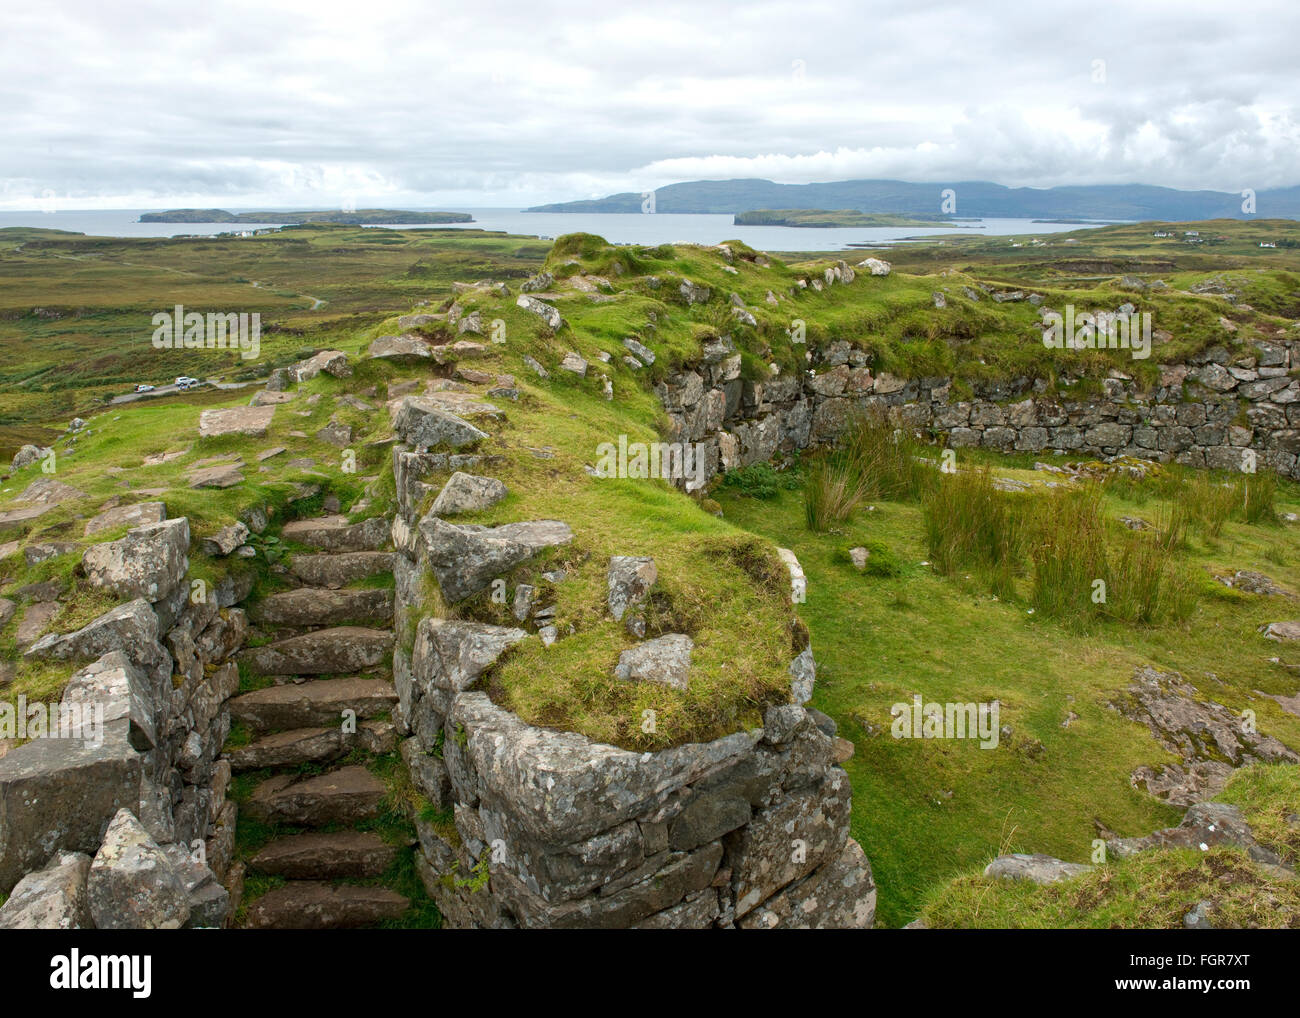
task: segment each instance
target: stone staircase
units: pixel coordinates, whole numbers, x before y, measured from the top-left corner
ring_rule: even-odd
[[[314,550],[291,558],[287,578],[299,585],[269,594],[252,607],[251,618],[271,642],[244,650],[240,656],[249,672],[273,678],[275,684],[234,697],[230,702],[231,718],[253,734],[243,745],[228,745],[225,753],[235,773],[268,772],[240,804],[240,818],[273,829],[273,837],[245,861],[250,872],[284,880],[249,904],[244,925],[253,928],[353,928],[401,918],[411,904],[406,897],[376,883],[391,867],[400,849],[366,826],[379,818],[387,786],[367,765],[375,756],[396,751],[399,737],[388,716],[398,699],[391,679],[394,597],[392,589],[363,585],[392,570],[392,554],[380,550],[389,538],[389,523],[381,518],[349,526],[341,516],[287,523],[282,538]]]

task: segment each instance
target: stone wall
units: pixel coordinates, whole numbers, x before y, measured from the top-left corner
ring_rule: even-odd
[[[167,520],[161,503],[145,503],[156,508],[156,521],[130,529],[123,539],[89,545],[81,564],[88,583],[124,601],[76,632],[47,634],[25,650],[26,658],[67,668],[71,676],[60,705],[103,709],[102,741],[91,726],[75,730],[74,737],[39,737],[10,748],[0,756],[0,891],[11,895],[0,913],[0,928],[221,926],[229,919],[240,892],[241,873],[233,866],[235,805],[226,799],[232,770],[220,756],[231,722],[225,702],[238,691],[239,671],[231,657],[243,642],[249,626],[238,604],[250,593],[252,572],[209,587],[189,581],[190,532],[186,518]]]
[[[456,928],[621,928],[802,927],[867,928],[874,920],[875,890],[868,861],[849,833],[851,791],[848,776],[836,761],[835,722],[801,705],[811,696],[814,666],[808,649],[792,665],[792,703],[768,709],[761,729],[656,752],[634,752],[526,723],[472,686],[508,646],[523,639],[555,639],[554,617],[536,592],[543,583],[563,582],[563,575],[545,574],[508,592],[518,628],[437,617],[426,579],[436,577],[445,602],[505,574],[544,544],[564,543],[568,527],[557,521],[536,521],[493,528],[459,527],[422,510],[452,470],[481,468],[486,457],[427,453],[399,444],[392,453],[400,509],[393,526],[396,559],[398,635],[393,677],[400,701],[394,719],[410,735],[402,750],[416,786],[445,817],[441,823],[417,816],[417,869],[448,926]],[[635,591],[610,598],[622,608]],[[628,560],[643,578],[646,560]]]
[[[1159,384],[1149,390],[1117,370],[1104,380],[1100,397],[1075,399],[1047,393],[1046,382],[1027,378],[975,385],[972,399],[955,398],[951,378],[906,379],[870,371],[868,356],[845,342],[835,342],[819,354],[804,378],[781,374],[758,382],[741,379],[741,359],[728,339],[706,344],[702,362],[670,376],[656,388],[670,420],[669,441],[702,443],[709,474],[762,461],[835,438],[857,411],[879,409],[916,433],[945,436],[948,446],[1031,452],[1052,451],[1089,457],[1128,456],[1238,472],[1264,468],[1300,480],[1300,381],[1291,376],[1292,365],[1300,367],[1295,343],[1257,343],[1232,350],[1217,346],[1187,364],[1161,365]]]

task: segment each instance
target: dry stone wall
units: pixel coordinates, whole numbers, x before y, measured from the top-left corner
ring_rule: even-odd
[[[540,582],[563,582],[554,572],[508,590],[517,628],[437,617],[432,584],[442,602],[457,601],[573,535],[561,521],[531,521],[492,528],[462,526],[420,510],[449,490],[492,489],[453,481],[456,472],[487,469],[489,457],[430,453],[408,443],[392,451],[399,508],[394,524],[397,638],[393,666],[399,702],[394,719],[409,736],[402,749],[415,785],[442,815],[441,821],[417,817],[417,870],[448,925],[457,928],[554,928],[871,927],[877,899],[869,862],[849,833],[851,791],[848,776],[835,760],[835,722],[803,705],[812,693],[812,652],[806,649],[792,665],[792,702],[768,709],[761,729],[655,752],[635,752],[593,742],[582,735],[529,725],[473,686],[506,649],[524,639],[557,639],[553,616],[536,595]],[[636,600],[653,581],[653,563],[645,558],[611,562],[611,611],[637,634]]]
[[[669,441],[702,444],[708,476],[834,439],[859,410],[880,410],[914,432],[944,436],[950,448],[981,447],[1006,452],[1057,452],[1092,457],[1127,456],[1232,471],[1270,470],[1300,479],[1300,382],[1290,374],[1300,363],[1296,343],[1259,343],[1232,352],[1217,346],[1187,364],[1161,365],[1159,384],[1149,389],[1124,373],[1113,371],[1097,397],[1075,399],[1048,391],[1047,382],[1028,378],[976,384],[971,399],[955,397],[951,378],[906,379],[870,370],[868,355],[842,341],[818,352],[814,367],[801,377],[785,374],[754,382],[741,377],[741,359],[728,339],[706,344],[701,363],[665,378],[656,388],[670,420]]]
[[[160,519],[131,529],[119,540],[91,544],[81,564],[88,583],[124,601],[77,631],[47,633],[24,651],[28,659],[67,668],[71,677],[44,731],[24,730],[28,739],[0,755],[0,891],[10,895],[0,912],[0,928],[168,928],[224,925],[234,910],[243,880],[234,864],[235,805],[226,798],[232,770],[220,754],[231,724],[226,702],[238,691],[239,673],[233,658],[249,628],[240,604],[252,587],[251,572],[210,587],[189,580],[190,533],[187,519]]]

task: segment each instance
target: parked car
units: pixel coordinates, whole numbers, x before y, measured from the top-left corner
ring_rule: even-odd
[[[181,389],[189,389],[200,385],[199,379],[187,376],[179,376],[175,382],[176,386]]]
[[[137,384],[134,391],[137,393],[142,393],[154,391],[155,386],[149,384],[145,384]]]

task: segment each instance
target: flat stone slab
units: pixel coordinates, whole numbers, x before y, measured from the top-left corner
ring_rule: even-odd
[[[393,568],[393,552],[363,551],[330,554],[294,555],[290,561],[290,572],[295,578],[308,585],[318,587],[339,588],[379,574],[391,573]]]
[[[376,753],[391,752],[397,742],[396,730],[389,721],[366,720],[359,723],[356,734],[345,734],[337,723],[327,727],[295,728],[266,735],[238,748],[227,748],[223,754],[230,762],[233,771],[239,772],[269,768],[295,767],[303,764],[330,762],[357,747]],[[339,722],[337,715],[332,721]]]
[[[341,711],[354,710],[358,718],[374,717],[390,710],[398,700],[393,684],[383,679],[340,678],[274,686],[242,694],[229,700],[230,716],[259,730],[310,728],[322,726],[341,730]]]
[[[305,587],[274,593],[251,606],[249,613],[251,620],[261,624],[275,626],[333,626],[347,623],[392,625],[394,612],[394,590],[381,588],[350,590]]]
[[[314,827],[335,823],[350,824],[378,817],[381,802],[386,793],[386,785],[365,768],[360,766],[350,766],[325,774],[300,780],[288,775],[272,777],[258,786],[248,800],[246,807],[250,816],[265,822]]]
[[[226,435],[241,435],[251,437],[264,437],[272,422],[275,411],[275,406],[212,408],[201,411],[199,419],[199,437],[218,437]]]
[[[998,856],[984,870],[984,877],[1026,880],[1043,886],[1069,879],[1091,871],[1093,867],[1083,864],[1069,863],[1041,853],[1031,854],[1016,854]]]
[[[103,511],[86,522],[83,534],[88,537],[124,526],[132,528],[147,524],[161,522],[166,519],[166,508],[162,501],[149,501],[129,505],[117,506]]]
[[[374,358],[400,360],[429,359],[432,355],[431,344],[419,336],[404,334],[393,336],[383,336],[376,339],[367,350],[367,357]],[[414,318],[432,318],[432,316],[407,316]]]
[[[380,549],[389,541],[391,534],[391,523],[384,517],[376,517],[350,525],[344,515],[291,521],[283,527],[281,536],[285,540],[331,552],[375,551]]]
[[[343,929],[370,926],[382,921],[399,919],[410,905],[408,899],[386,888],[347,885],[333,886],[323,883],[300,881],[272,890],[255,901],[249,908],[247,926],[256,929]]]
[[[261,872],[293,879],[319,880],[349,877],[370,878],[382,876],[397,856],[397,848],[385,843],[379,835],[372,832],[341,831],[332,833],[318,833],[294,835],[273,840],[254,856],[250,866]]]

